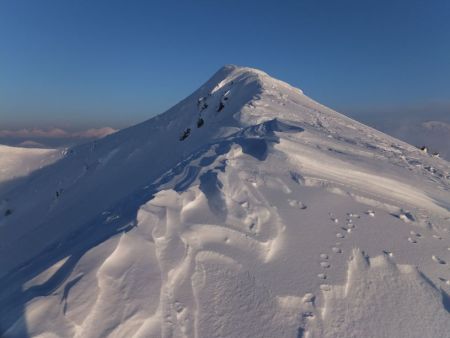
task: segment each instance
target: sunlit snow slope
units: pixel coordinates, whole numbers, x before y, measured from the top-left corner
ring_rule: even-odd
[[[0,145],[0,161],[1,165],[0,170],[0,182],[8,181],[25,176],[36,170],[54,162],[60,158],[63,153],[61,150],[50,149],[30,148],[13,147],[4,145]]]
[[[450,337],[450,266],[450,164],[442,159],[433,158],[415,148],[346,117],[308,98],[299,90],[256,69],[225,66],[193,94],[163,114],[97,141],[70,149],[62,160],[33,173],[2,196],[0,220],[0,333],[6,337],[319,337]]]

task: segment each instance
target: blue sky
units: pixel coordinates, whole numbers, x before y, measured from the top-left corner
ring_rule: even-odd
[[[415,0],[347,0],[269,1],[237,0],[220,1],[202,0],[193,1],[71,0],[1,0],[0,8],[0,127],[64,126],[69,127],[103,126],[120,127],[141,121],[163,111],[189,94],[205,81],[222,65],[231,63],[259,68],[304,90],[306,94],[331,107],[354,116],[380,113],[403,116],[432,113],[450,117],[450,2],[446,0],[421,1]]]

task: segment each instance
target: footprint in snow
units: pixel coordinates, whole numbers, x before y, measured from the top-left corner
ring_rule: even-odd
[[[302,317],[308,320],[311,320],[315,318],[313,317],[315,317],[313,312],[307,311],[309,312],[304,312],[302,315]]]
[[[329,256],[327,254],[323,253],[321,255],[320,253],[320,258],[325,260],[329,258]]]
[[[339,223],[339,220],[336,218],[333,217],[331,218],[332,222],[337,223],[335,224]]]
[[[375,217],[375,212],[373,210],[369,210],[365,212],[367,213],[366,214],[371,217]]]
[[[320,273],[316,276],[320,279],[325,280],[327,278],[326,274],[322,273]]]
[[[393,253],[389,251],[385,250],[383,250],[383,253],[388,256],[391,257],[393,257]]]
[[[433,234],[432,237],[439,240],[443,240],[441,239],[443,238],[437,235]]]
[[[300,201],[294,200],[289,199],[288,201],[290,206],[293,207],[303,210],[307,208],[307,207],[304,203]]]
[[[409,237],[408,236],[408,241],[413,244],[416,244],[417,242],[417,240],[413,238]]]
[[[410,235],[414,236],[419,238],[423,236],[419,233],[414,232],[416,231],[410,231]]]
[[[304,303],[313,303],[315,301],[315,297],[312,293],[308,293],[304,295],[303,300]]]
[[[342,253],[342,249],[338,247],[334,247],[333,246],[332,251],[337,254],[341,254]]]
[[[434,255],[433,254],[432,259],[439,264],[443,264],[442,265],[446,264],[446,261],[445,261],[438,257]]]
[[[406,213],[402,213],[397,217],[401,220],[406,223],[409,223],[414,221],[414,218],[410,215],[412,214]]]
[[[338,238],[342,238],[341,239],[345,238],[345,235],[339,232],[340,233],[336,233],[336,237]]]
[[[329,262],[324,261],[320,263],[321,267],[326,269],[329,268],[331,267],[329,266],[331,266]]]
[[[354,227],[341,227],[341,229],[348,233],[352,232],[352,231]]]

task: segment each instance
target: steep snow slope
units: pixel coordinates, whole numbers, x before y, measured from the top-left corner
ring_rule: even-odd
[[[227,66],[220,70],[197,91],[162,115],[93,143],[72,148],[62,160],[33,174],[25,181],[3,196],[3,208],[14,208],[13,214],[0,218],[0,332],[7,337],[415,337],[445,337],[449,331],[450,249],[450,163],[427,156],[412,146],[385,135],[318,104],[298,90],[255,69]]]

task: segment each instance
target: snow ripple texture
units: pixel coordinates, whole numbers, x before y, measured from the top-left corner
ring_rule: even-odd
[[[70,149],[63,155],[51,151],[30,155],[29,171],[14,171],[28,161],[26,157],[9,156],[8,167],[0,183],[0,335],[6,337],[167,337],[268,337],[446,337],[450,331],[450,269],[450,164],[340,114],[306,97],[302,91],[252,68],[225,66],[193,94],[163,114],[94,142]]]

